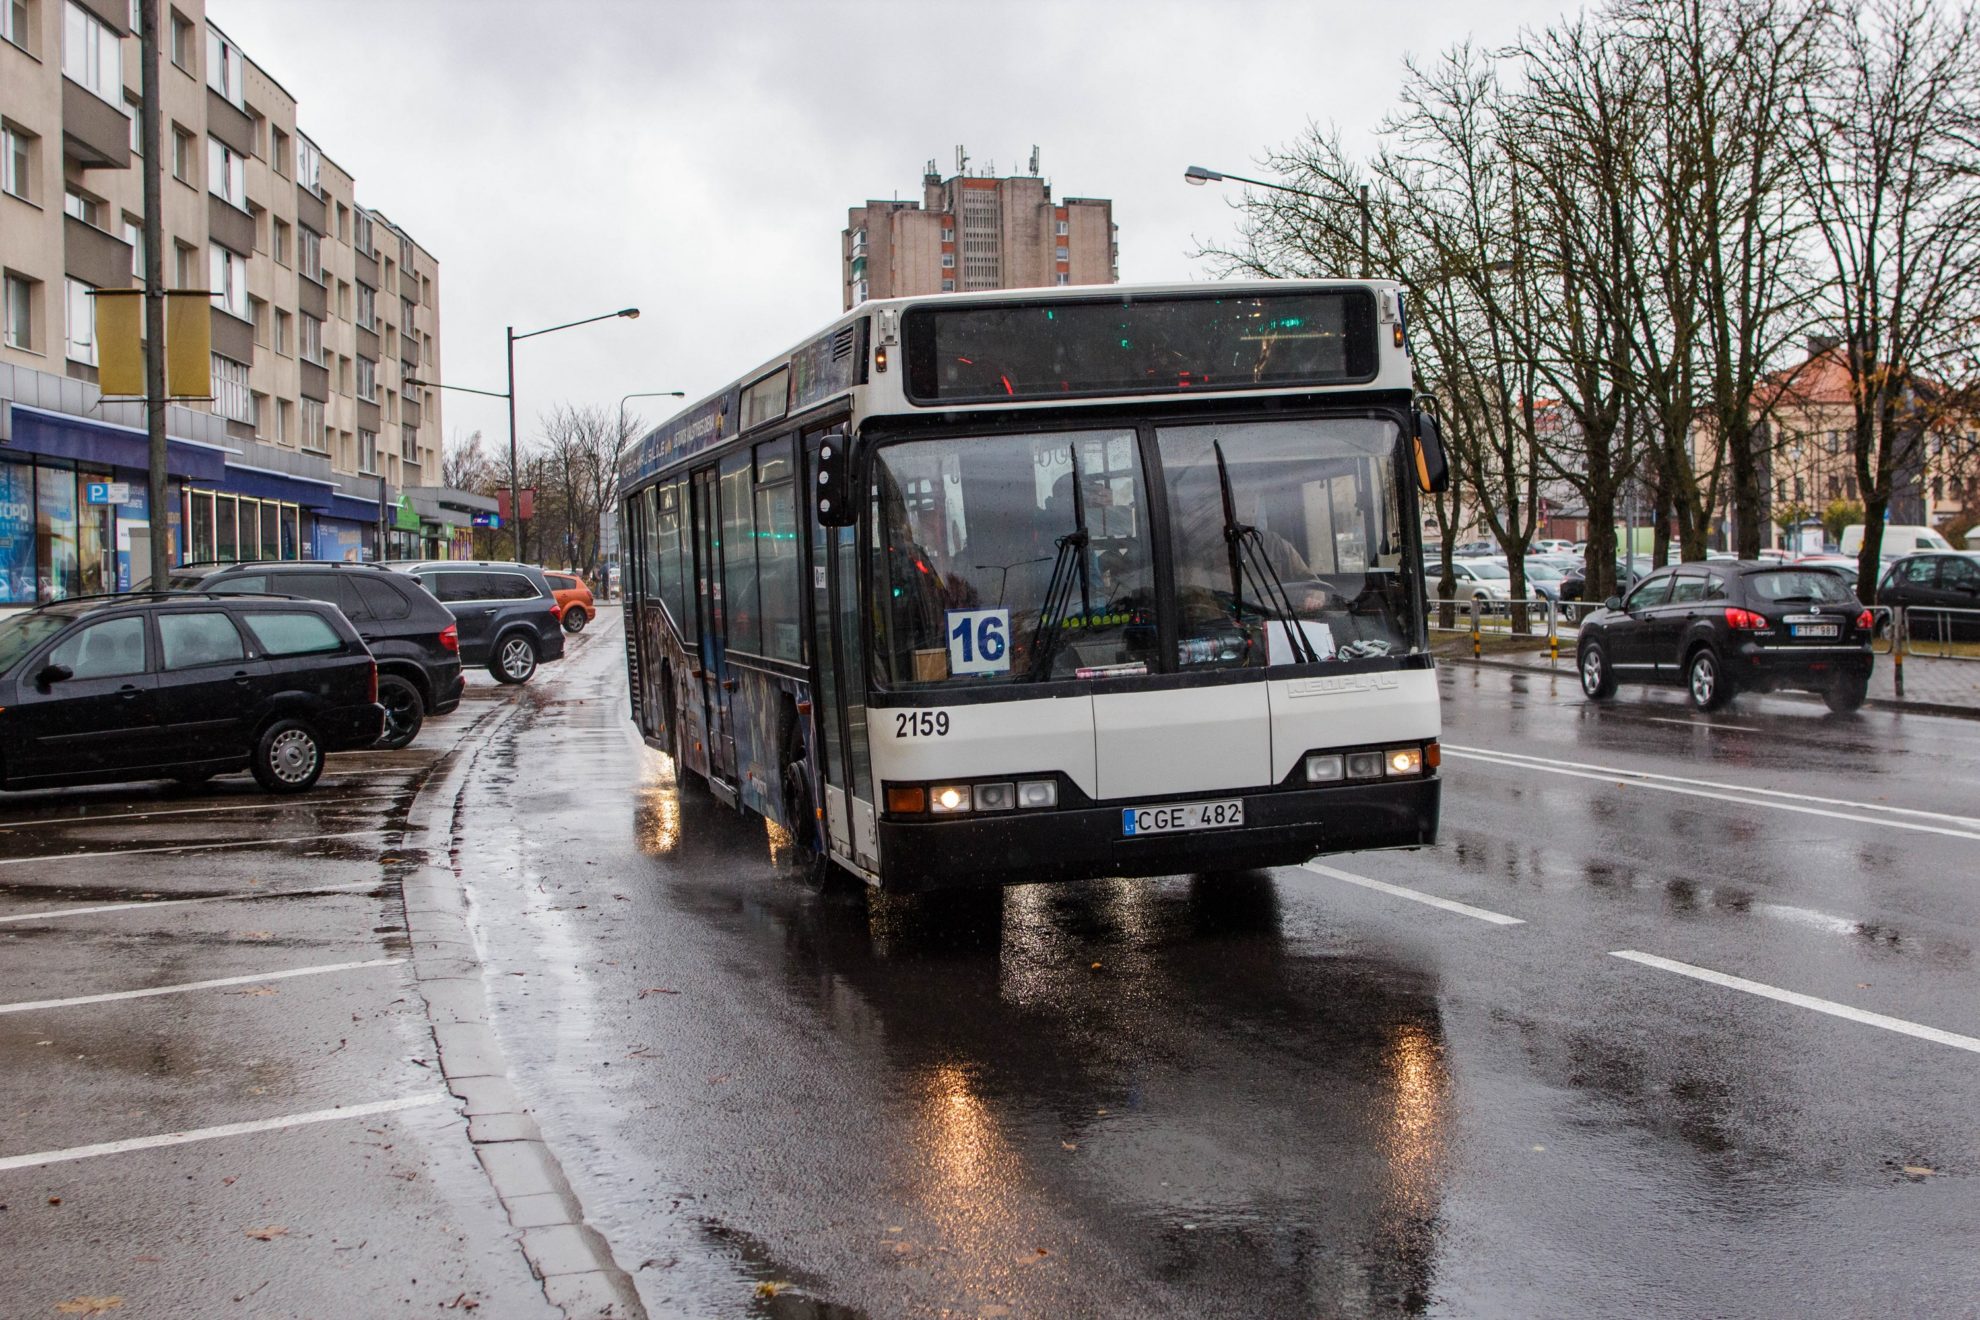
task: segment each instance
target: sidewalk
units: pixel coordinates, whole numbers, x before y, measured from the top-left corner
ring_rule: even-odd
[[[1869,688],[1869,705],[1884,709],[1980,718],[1980,659],[1945,658],[1914,654],[1903,658],[1904,698],[1898,699],[1895,688],[1896,667],[1892,655],[1878,654]],[[1564,632],[1560,639],[1560,664],[1549,666],[1545,639],[1487,635],[1483,640],[1483,657],[1474,662],[1468,633],[1432,633],[1432,649],[1441,662],[1479,663],[1539,672],[1554,672],[1573,679],[1575,671],[1573,634]]]

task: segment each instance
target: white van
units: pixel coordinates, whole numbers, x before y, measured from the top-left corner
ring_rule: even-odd
[[[1883,530],[1880,558],[1887,559],[1922,551],[1945,551],[1954,549],[1949,542],[1933,528],[1920,525],[1886,524]],[[1840,543],[1840,553],[1853,558],[1860,554],[1865,529],[1863,524],[1851,524],[1844,529]]]

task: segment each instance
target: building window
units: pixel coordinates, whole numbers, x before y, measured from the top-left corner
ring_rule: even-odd
[[[277,263],[285,266],[289,265],[290,224],[276,217],[271,223],[271,255]]]
[[[0,0],[0,37],[24,49],[31,45],[28,0]]]
[[[943,226],[940,232],[940,241],[944,243],[953,243],[955,240],[955,230],[953,226]]]
[[[368,255],[375,255],[372,243],[372,225],[370,217],[360,210],[356,213],[353,245],[358,251]]]
[[[287,400],[277,400],[275,407],[275,439],[278,443],[285,444],[289,443],[294,428],[291,420],[293,404]]]
[[[1055,230],[1056,237],[1065,237],[1069,236],[1069,224],[1067,220],[1061,219],[1056,221]]]
[[[174,124],[172,131],[173,138],[172,155],[172,172],[174,178],[189,185],[194,183],[192,176],[194,161],[193,136]]]
[[[954,253],[950,252],[945,252],[941,254],[941,267],[946,270],[955,268],[956,264],[956,258]]]
[[[100,20],[72,0],[66,2],[62,62],[64,76],[114,105],[121,106],[123,98],[122,53],[121,38]]]
[[[869,282],[863,279],[854,284],[854,303],[866,301],[869,297]]]
[[[235,106],[244,108],[242,88],[242,57],[238,50],[209,25],[207,46],[208,62],[206,80],[209,87]]]
[[[295,181],[314,195],[321,196],[319,179],[321,158],[319,149],[307,138],[299,134],[296,137],[296,164]]]
[[[34,137],[11,126],[0,126],[0,188],[8,194],[25,201],[32,201],[34,169]]]
[[[310,314],[304,312],[299,314],[301,323],[301,355],[303,360],[319,366],[327,366],[323,346],[323,321]]]
[[[318,400],[303,398],[299,403],[301,448],[307,451],[327,454],[329,450],[325,423],[324,404]]]
[[[101,203],[95,199],[72,190],[65,192],[64,207],[65,214],[95,228],[101,228]]]
[[[217,244],[209,247],[211,279],[210,289],[219,296],[218,307],[243,320],[249,319],[248,293],[246,288],[247,259]]]
[[[1057,272],[1055,276],[1055,285],[1060,286],[1070,286],[1070,277],[1068,272]]]
[[[173,286],[182,289],[194,287],[196,283],[197,249],[189,245],[175,242],[174,249]]]
[[[367,329],[375,329],[375,290],[360,283],[356,291],[356,324]]]
[[[35,341],[33,316],[34,282],[10,272],[4,275],[4,342],[7,347],[29,351],[34,349]]]
[[[208,143],[208,190],[242,211],[247,209],[244,172],[245,164],[244,158],[216,138],[209,136]]]
[[[139,221],[126,214],[122,222],[123,237],[132,250],[132,275],[141,281],[145,278],[145,252],[143,227]]]
[[[258,348],[269,348],[269,318],[270,308],[266,301],[250,296],[248,300],[249,310],[249,319],[254,328],[253,341]]]
[[[1059,262],[1065,262],[1069,261],[1069,247],[1062,245],[1055,247],[1055,260]]]
[[[125,108],[129,132],[129,148],[132,155],[141,159],[144,154],[141,113],[140,103],[136,97],[127,94]]]
[[[67,356],[71,361],[92,365],[97,361],[96,343],[94,326],[93,287],[77,280],[65,279],[67,339]]]
[[[377,436],[375,432],[360,430],[358,434],[358,470],[360,474],[373,475],[377,474]]]
[[[192,24],[182,15],[175,10],[170,14],[170,43],[171,59],[174,65],[191,73],[194,59],[194,46]]]
[[[323,283],[321,264],[321,236],[306,226],[299,226],[298,273],[319,284]]]
[[[402,442],[401,453],[404,461],[417,465],[420,460],[418,449],[417,429],[409,426],[401,426],[401,433]]]
[[[291,318],[289,313],[279,308],[273,310],[272,347],[276,354],[286,356],[290,354],[290,328]]]
[[[356,392],[358,397],[366,401],[377,402],[376,386],[376,362],[370,359],[359,357],[356,361]]]
[[[233,421],[248,423],[254,422],[253,405],[249,387],[247,365],[214,353],[211,358],[216,411]]]
[[[941,282],[941,287],[943,292],[951,292],[955,291],[955,280],[952,278],[944,278]]]

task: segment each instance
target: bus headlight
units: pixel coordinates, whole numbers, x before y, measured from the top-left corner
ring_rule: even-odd
[[[1342,779],[1344,774],[1343,757],[1337,753],[1324,755],[1310,755],[1305,758],[1305,775],[1308,783],[1323,783],[1336,782]]]
[[[1051,808],[1057,805],[1057,782],[1052,780],[1023,781],[1016,784],[1017,804],[1020,808]]]
[[[1016,805],[1016,786],[1010,782],[978,784],[974,790],[974,809],[980,812],[1013,810]]]
[[[931,814],[956,814],[968,812],[972,809],[972,788],[967,785],[944,785],[931,788],[929,808]]]
[[[1344,757],[1347,777],[1353,780],[1378,779],[1384,775],[1384,753],[1375,751],[1350,752]]]
[[[1423,769],[1423,753],[1419,747],[1392,748],[1383,753],[1386,773],[1392,777],[1412,776],[1421,774]]]

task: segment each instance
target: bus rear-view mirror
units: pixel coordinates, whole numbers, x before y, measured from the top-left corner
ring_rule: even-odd
[[[1413,446],[1419,487],[1424,493],[1435,494],[1447,491],[1449,484],[1448,460],[1441,437],[1441,429],[1434,415],[1417,409],[1413,415],[1415,434]]]

